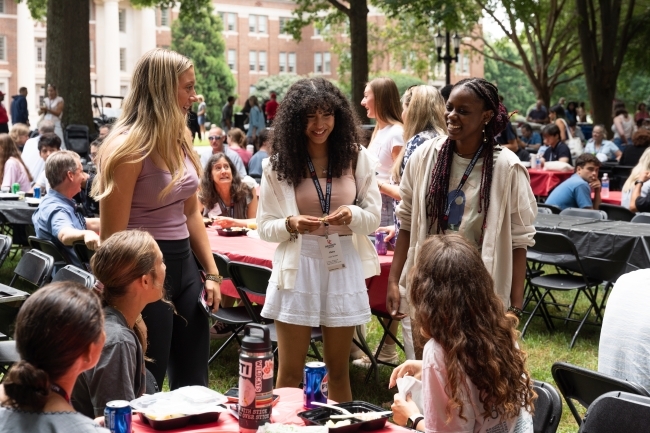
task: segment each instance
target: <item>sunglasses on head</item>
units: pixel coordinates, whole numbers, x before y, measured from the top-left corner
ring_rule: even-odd
[[[208,138],[210,141],[219,140],[224,137],[220,135],[217,136],[209,136]]]

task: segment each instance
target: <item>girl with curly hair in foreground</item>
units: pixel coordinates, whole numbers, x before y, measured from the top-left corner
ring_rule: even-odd
[[[397,379],[409,374],[422,379],[423,416],[410,397],[405,400],[397,393],[392,407],[394,422],[422,431],[433,432],[533,432],[531,412],[535,395],[526,365],[526,354],[516,346],[518,319],[511,313],[504,314],[501,302],[494,292],[492,279],[483,263],[480,253],[461,234],[433,235],[423,244],[416,264],[410,274],[410,301],[414,311],[415,322],[423,337],[427,339],[422,361],[407,361],[392,372],[389,387],[395,386]]]
[[[274,121],[270,158],[263,161],[263,177],[257,215],[258,231],[262,240],[280,243],[275,253],[274,263],[262,315],[275,321],[278,336],[279,368],[276,387],[296,387],[300,384],[312,327],[322,327],[325,359],[329,376],[329,398],[340,402],[351,400],[348,359],[355,326],[370,321],[370,308],[364,279],[380,273],[378,257],[367,235],[379,227],[381,200],[375,177],[375,159],[359,144],[358,122],[345,96],[327,80],[320,78],[302,79],[292,85],[279,108]],[[331,244],[337,244],[339,264],[344,263],[345,267],[332,267],[332,260],[325,261],[320,248],[331,249]]]

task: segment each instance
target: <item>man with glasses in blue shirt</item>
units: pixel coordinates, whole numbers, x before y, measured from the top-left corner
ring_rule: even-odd
[[[70,151],[60,151],[53,154],[46,160],[45,173],[51,188],[41,202],[37,211],[33,214],[32,218],[37,238],[52,241],[60,249],[67,253],[74,265],[83,269],[83,265],[72,248],[74,241],[82,240],[90,250],[94,250],[99,246],[100,240],[98,233],[99,227],[99,218],[84,218],[78,210],[77,205],[72,198],[81,191],[81,186],[87,176],[83,171],[79,156],[75,153]]]
[[[222,129],[216,126],[214,126],[210,129],[208,138],[211,146],[211,152],[203,152],[201,155],[201,164],[204,169],[210,157],[214,154],[222,152],[232,161],[242,179],[247,175],[247,172],[241,157],[227,146],[224,147],[225,135]]]

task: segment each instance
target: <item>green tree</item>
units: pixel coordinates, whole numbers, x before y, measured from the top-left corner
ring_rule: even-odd
[[[444,0],[384,0],[381,4],[389,15],[411,24],[405,27],[407,38],[416,39],[409,32],[420,32],[426,35],[436,27],[452,31],[463,31],[480,44],[463,44],[466,48],[474,51],[489,59],[504,63],[523,72],[531,83],[537,97],[543,99],[548,106],[554,88],[565,82],[571,81],[581,75],[580,64],[580,55],[570,36],[574,33],[577,21],[577,16],[568,0],[461,0],[451,3]],[[516,57],[501,55],[503,41],[492,42],[475,26],[482,13],[493,19],[509,40],[516,52]]]
[[[499,92],[504,98],[504,103],[509,112],[516,110],[526,118],[528,108],[536,102],[536,97],[535,92],[523,71],[508,64],[491,58],[485,58],[485,78],[498,86]],[[512,60],[516,60],[518,55],[512,44],[507,40],[495,45],[498,49],[498,56]]]
[[[357,0],[346,2],[338,0],[295,0],[297,7],[293,12],[294,18],[287,25],[287,30],[297,41],[301,41],[302,29],[306,26],[317,21],[327,24],[339,24],[347,21],[349,25],[349,36],[352,104],[362,120],[367,121],[366,113],[360,103],[363,98],[363,93],[368,77],[368,25],[367,21],[368,9],[368,0]]]
[[[635,39],[642,44],[647,45],[647,40],[642,37],[648,33],[647,28],[650,24],[650,10],[647,1],[627,0],[575,0],[577,12],[582,18],[578,24],[578,33],[581,55],[584,66],[585,77],[595,123],[611,124],[612,118],[612,101],[616,95],[617,83],[628,49]],[[647,49],[640,53],[643,59],[647,59]]]
[[[270,94],[272,91],[276,93],[278,102],[282,100],[290,86],[300,79],[307,78],[304,76],[289,74],[282,74],[278,75],[269,76],[259,79],[255,85],[255,91],[253,95],[257,96],[260,100],[264,99],[266,100],[270,99]]]
[[[233,95],[236,86],[236,82],[227,64],[225,57],[225,43],[222,35],[223,25],[219,17],[213,14],[211,2],[207,0],[201,0],[201,4],[196,4],[196,10],[181,10],[178,19],[172,24],[172,49],[188,57],[193,61],[196,73],[196,91],[204,96],[207,107],[206,117],[212,122],[218,122],[221,118],[221,108],[226,102],[228,97]]]

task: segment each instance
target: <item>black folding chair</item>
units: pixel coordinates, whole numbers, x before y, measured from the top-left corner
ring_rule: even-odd
[[[632,172],[633,166],[624,166],[616,165],[612,167],[612,174],[610,182],[610,190],[615,191],[620,191]]]
[[[0,265],[1,267],[8,256],[12,247],[12,237],[4,234],[0,234]]]
[[[232,307],[220,307],[217,312],[212,312],[211,317],[215,320],[231,325],[235,328],[232,333],[210,358],[208,364],[212,363],[229,345],[233,341],[237,341],[241,346],[241,340],[238,334],[242,331],[245,325],[254,321],[250,314],[248,308],[242,302],[237,305]],[[213,253],[213,258],[217,266],[220,275],[226,279],[230,279],[230,275],[228,271],[228,265],[230,261],[227,256],[217,253]],[[262,307],[257,307],[260,312]]]
[[[632,218],[631,222],[636,223],[641,223],[650,224],[650,213],[638,213]]]
[[[89,154],[90,138],[89,133],[89,129],[87,125],[71,124],[66,126],[64,133],[64,138],[66,149],[78,153],[80,157],[87,158]]]
[[[625,392],[613,391],[604,394],[597,398],[589,407],[578,433],[609,433],[614,432],[637,433],[647,433],[650,425],[650,398]]]
[[[53,242],[33,236],[28,237],[29,244],[32,248],[43,252],[49,255],[54,258],[54,266],[58,269],[73,263],[67,251],[56,246]]]
[[[599,397],[611,391],[622,391],[642,396],[650,396],[645,388],[635,383],[623,380],[601,373],[566,363],[557,362],[552,365],[552,375],[561,393],[579,426],[582,424],[582,418],[578,412],[572,400],[575,400],[586,409]],[[626,431],[616,429],[615,431]]]
[[[86,246],[85,242],[81,241],[74,241],[73,244],[73,249],[75,253],[81,262],[85,267],[87,271],[91,271],[90,264],[90,260],[92,256],[93,256],[95,252]]]
[[[578,321],[579,325],[571,341],[570,346],[572,348],[580,331],[587,320],[592,309],[595,311],[597,320],[603,321],[597,298],[598,287],[603,281],[589,278],[584,271],[581,261],[574,244],[566,235],[551,232],[537,231],[535,235],[535,245],[529,248],[530,253],[535,255],[538,262],[553,264],[560,264],[565,267],[570,265],[572,269],[576,270],[580,274],[545,274],[531,278],[529,283],[532,290],[536,290],[540,295],[539,300],[532,311],[522,330],[522,338],[524,337],[530,323],[537,312],[542,307],[542,316],[549,316],[544,299],[553,290],[562,291],[577,291],[573,302],[569,307],[568,313],[564,319],[565,324],[569,321]],[[589,302],[589,307],[581,319],[574,319],[570,317],[579,298],[580,294],[584,294]],[[545,320],[549,324],[553,330],[553,322]],[[542,295],[540,289],[545,289]]]
[[[73,265],[68,265],[58,271],[52,280],[52,282],[56,282],[67,281],[76,282],[90,289],[94,287],[95,282],[96,278],[92,274]]]
[[[271,269],[264,267],[242,262],[237,262],[231,261],[228,266],[229,273],[238,292],[251,317],[255,323],[266,324],[269,328],[272,343],[276,346],[275,352],[277,352],[277,332],[275,328],[275,324],[270,320],[264,318],[260,315],[261,310],[260,306],[253,304],[248,295],[250,294],[265,297],[271,273]],[[312,327],[311,332],[310,345],[313,353],[307,355],[322,361],[322,358],[315,343],[317,341],[322,341],[322,332],[320,327]]]
[[[15,363],[20,361],[20,357],[16,349],[15,340],[10,340],[6,341],[0,341],[0,383],[2,383],[11,366]]]
[[[533,387],[538,397],[534,404],[535,410],[533,418],[533,429],[534,433],[555,433],[561,420],[562,408],[562,401],[558,392],[553,386],[548,383],[534,380]]]
[[[598,209],[607,213],[607,219],[615,221],[624,221],[629,222],[635,217],[635,213],[624,207],[605,203],[601,203]]]
[[[604,220],[607,220],[608,216],[606,212],[598,210],[592,209],[568,208],[561,211],[560,215],[574,216]]]

